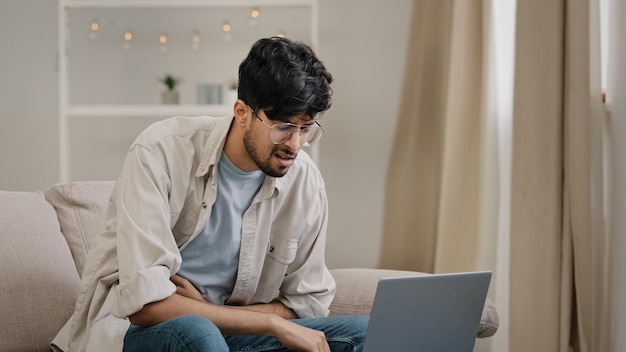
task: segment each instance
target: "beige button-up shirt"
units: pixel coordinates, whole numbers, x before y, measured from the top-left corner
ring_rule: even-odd
[[[53,341],[51,346],[57,351],[122,351],[124,337],[129,325],[128,316],[140,310],[145,304],[165,299],[176,291],[169,277],[177,273],[181,264],[180,250],[201,232],[206,225],[216,196],[217,179],[216,168],[233,118],[189,117],[175,117],[153,124],[139,136],[130,149],[110,200],[105,231],[95,242],[88,256],[82,278],[82,283],[74,313]],[[324,182],[316,166],[302,150],[286,175],[280,178],[266,177],[259,191],[243,218],[239,266],[235,286],[227,304],[242,305],[280,301],[302,318],[326,316],[335,292],[335,283],[325,265],[324,252],[328,211]]]

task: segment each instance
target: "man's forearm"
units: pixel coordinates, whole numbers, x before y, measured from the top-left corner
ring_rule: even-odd
[[[298,317],[296,313],[291,309],[287,307],[283,304],[279,302],[272,302],[274,303],[263,304],[259,304],[244,306],[232,306],[233,308],[264,313],[268,313],[272,314],[277,315],[285,319],[297,319]]]
[[[221,306],[196,300],[177,294],[173,295],[161,301],[151,303],[146,305],[139,311],[128,317],[132,324],[143,326],[151,326],[171,319],[183,315],[198,315],[203,316],[210,320],[226,335],[274,335],[274,331],[271,330],[273,324],[279,316],[258,310],[245,310],[238,307]]]
[[[279,302],[275,302],[267,304],[259,304],[247,306],[230,306],[230,307],[244,310],[274,314],[285,319],[294,319],[298,318],[294,311]],[[200,293],[190,281],[183,277],[178,275],[173,275],[170,280],[177,286],[176,292],[177,294],[202,302],[206,302]]]

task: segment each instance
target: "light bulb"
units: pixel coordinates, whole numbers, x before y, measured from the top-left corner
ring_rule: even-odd
[[[258,8],[253,8],[250,13],[250,17],[248,21],[249,26],[251,26],[253,27],[257,25],[260,14],[260,12]]]
[[[97,19],[93,19],[90,24],[89,39],[94,40],[95,40],[98,38],[98,34],[100,27],[99,21]]]
[[[123,34],[123,41],[122,46],[124,50],[129,51],[132,49],[133,34],[132,30],[128,29],[126,29]]]
[[[168,39],[168,35],[165,33],[161,33],[159,36],[159,42],[158,49],[159,53],[164,54],[166,54],[169,50],[168,45],[167,47]]]
[[[191,42],[191,48],[193,51],[197,51],[201,49],[200,43],[201,39],[199,31],[195,30],[192,31]]]
[[[232,41],[233,37],[231,32],[232,28],[229,22],[225,22],[222,27],[223,33],[222,37],[225,42],[229,42]]]

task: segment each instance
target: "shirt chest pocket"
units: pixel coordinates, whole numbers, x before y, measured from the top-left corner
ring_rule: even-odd
[[[291,238],[286,238],[280,235],[272,234],[268,245],[267,252],[267,256],[268,256],[280,264],[287,265],[293,262],[296,256],[298,244],[298,240]]]

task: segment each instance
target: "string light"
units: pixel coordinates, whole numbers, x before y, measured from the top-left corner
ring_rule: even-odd
[[[99,21],[97,19],[93,19],[90,24],[89,38],[92,40],[96,40],[98,38],[98,34],[100,27]]]
[[[197,51],[201,49],[200,42],[201,40],[199,31],[195,30],[192,31],[191,42],[191,49],[195,51]]]
[[[232,41],[233,37],[231,32],[232,28],[231,24],[229,22],[225,22],[222,27],[223,32],[223,36],[222,37],[225,42],[228,42]]]
[[[260,14],[260,12],[258,8],[253,8],[250,13],[250,17],[248,21],[248,24],[253,27],[257,25]]]
[[[168,41],[168,37],[166,33],[161,33],[159,36],[159,44],[158,51],[162,54],[164,54],[168,52],[168,47],[167,45]]]
[[[133,34],[132,30],[128,29],[126,29],[123,34],[123,43],[122,45],[124,50],[128,51],[132,49]]]
[[[201,48],[201,35],[199,31],[194,28],[191,33],[190,42],[190,46],[193,51],[199,51]],[[233,28],[229,20],[222,23],[222,39],[227,42],[233,41]],[[122,43],[124,50],[131,50],[133,46],[134,36],[132,29],[126,29],[123,33],[123,43]],[[168,45],[169,39],[168,35],[165,33],[160,33],[158,39],[158,51],[161,53],[165,53],[169,51]],[[256,26],[261,15],[261,10],[257,7],[250,9],[248,22],[250,26]],[[96,19],[93,19],[90,23],[90,39],[96,39],[101,28],[100,22]],[[275,35],[283,38],[286,36],[285,32],[281,30]]]

